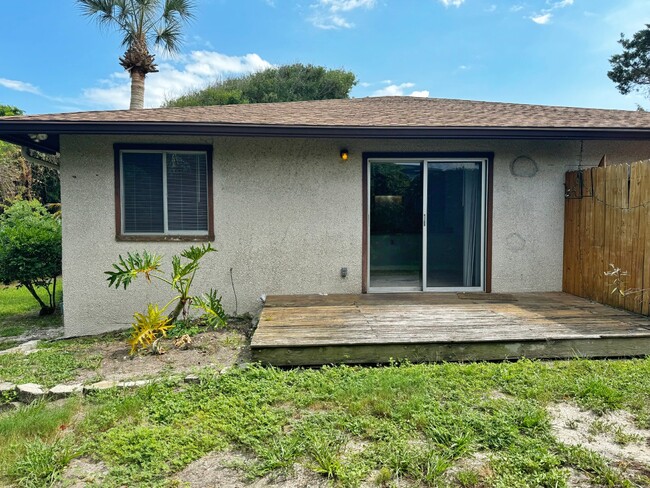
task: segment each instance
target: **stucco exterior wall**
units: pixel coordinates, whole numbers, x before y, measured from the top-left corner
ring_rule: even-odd
[[[120,253],[145,249],[165,254],[167,264],[171,255],[187,247],[186,243],[156,243],[116,242],[114,218],[114,175],[113,142],[213,144],[215,244],[219,252],[206,257],[194,285],[196,293],[218,288],[228,313],[235,313],[235,299],[230,278],[231,267],[236,292],[238,313],[259,311],[261,294],[360,293],[362,280],[362,152],[494,152],[492,290],[498,292],[561,290],[563,232],[564,172],[579,165],[595,165],[606,152],[609,164],[650,158],[650,142],[584,142],[582,149],[579,141],[358,140],[245,138],[171,138],[123,136],[63,136],[61,142],[62,167],[64,314],[66,336],[86,335],[130,326],[133,311],[143,311],[148,301],[167,302],[170,290],[140,281],[126,291],[109,289],[103,271],[108,270]],[[522,154],[536,161],[539,170],[533,178],[512,176],[509,163]],[[344,147],[350,151],[350,161],[341,163],[338,152]],[[348,267],[348,278],[340,278],[341,267]]]

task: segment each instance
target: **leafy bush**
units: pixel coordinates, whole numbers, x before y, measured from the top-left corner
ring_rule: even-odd
[[[51,315],[56,310],[56,288],[57,278],[61,273],[62,238],[60,221],[49,213],[39,201],[25,201],[19,200],[4,208],[4,212],[0,217],[0,281],[6,284],[16,282],[27,289],[41,307],[41,315]],[[48,296],[47,303],[37,294],[37,287],[45,290]]]
[[[172,256],[172,273],[167,279],[161,269],[162,256],[144,251],[140,253],[128,253],[126,257],[119,255],[117,264],[113,264],[114,271],[107,271],[109,286],[118,289],[121,285],[125,289],[140,275],[144,275],[149,284],[154,278],[169,285],[176,294],[162,309],[157,305],[149,304],[147,314],[136,313],[132,336],[129,342],[132,346],[131,355],[141,348],[148,348],[159,338],[164,336],[181,314],[187,321],[190,306],[200,309],[204,312],[201,318],[212,327],[225,325],[225,313],[221,304],[221,298],[214,289],[202,296],[191,296],[190,289],[199,266],[199,260],[208,253],[216,251],[209,243],[198,247],[192,246],[177,255]],[[169,316],[164,315],[165,310],[175,302],[176,304]]]
[[[347,99],[353,86],[357,84],[356,76],[351,72],[340,69],[328,69],[321,66],[296,64],[273,67],[249,75],[217,81],[209,86],[202,89],[193,90],[175,99],[166,101],[165,107],[175,107],[259,103],[335,99]]]

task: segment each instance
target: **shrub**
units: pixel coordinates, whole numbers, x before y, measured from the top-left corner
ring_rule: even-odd
[[[140,275],[144,275],[148,282],[154,279],[164,282],[172,288],[175,296],[162,308],[154,304],[149,304],[147,314],[136,313],[130,343],[132,347],[131,354],[135,353],[139,348],[146,349],[158,339],[165,336],[167,331],[182,313],[183,321],[188,318],[190,305],[203,311],[202,319],[211,326],[216,328],[225,324],[225,313],[221,304],[221,298],[214,289],[202,296],[191,296],[190,289],[199,266],[199,262],[205,254],[217,251],[209,244],[197,247],[193,246],[172,257],[172,271],[169,277],[165,277],[161,268],[162,256],[154,253],[128,253],[126,257],[120,255],[118,263],[113,264],[114,271],[107,271],[109,286],[117,288],[121,286],[125,289]],[[175,306],[169,316],[163,314],[174,302]]]
[[[56,288],[57,278],[61,273],[62,238],[60,221],[48,212],[44,206],[36,200],[28,201],[17,200],[12,205],[4,207],[4,212],[0,217],[0,281],[6,285],[16,282],[27,289],[41,307],[40,315],[51,315],[56,310]],[[46,303],[36,291],[40,288],[49,295]]]

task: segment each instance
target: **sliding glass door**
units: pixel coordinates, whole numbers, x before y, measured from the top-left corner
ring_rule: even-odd
[[[369,291],[475,291],[484,290],[485,230],[485,195],[487,160],[446,159],[416,160],[369,160]]]

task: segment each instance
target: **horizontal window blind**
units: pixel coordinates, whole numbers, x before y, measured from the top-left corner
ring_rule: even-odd
[[[183,152],[121,151],[122,174],[122,211],[123,231],[128,234],[200,234],[208,232],[208,164],[206,152]]]
[[[123,224],[125,233],[164,233],[163,190],[163,155],[159,153],[122,153],[123,201]]]
[[[208,231],[207,162],[205,153],[183,154],[167,153],[166,163],[167,175],[167,214],[169,231]]]

